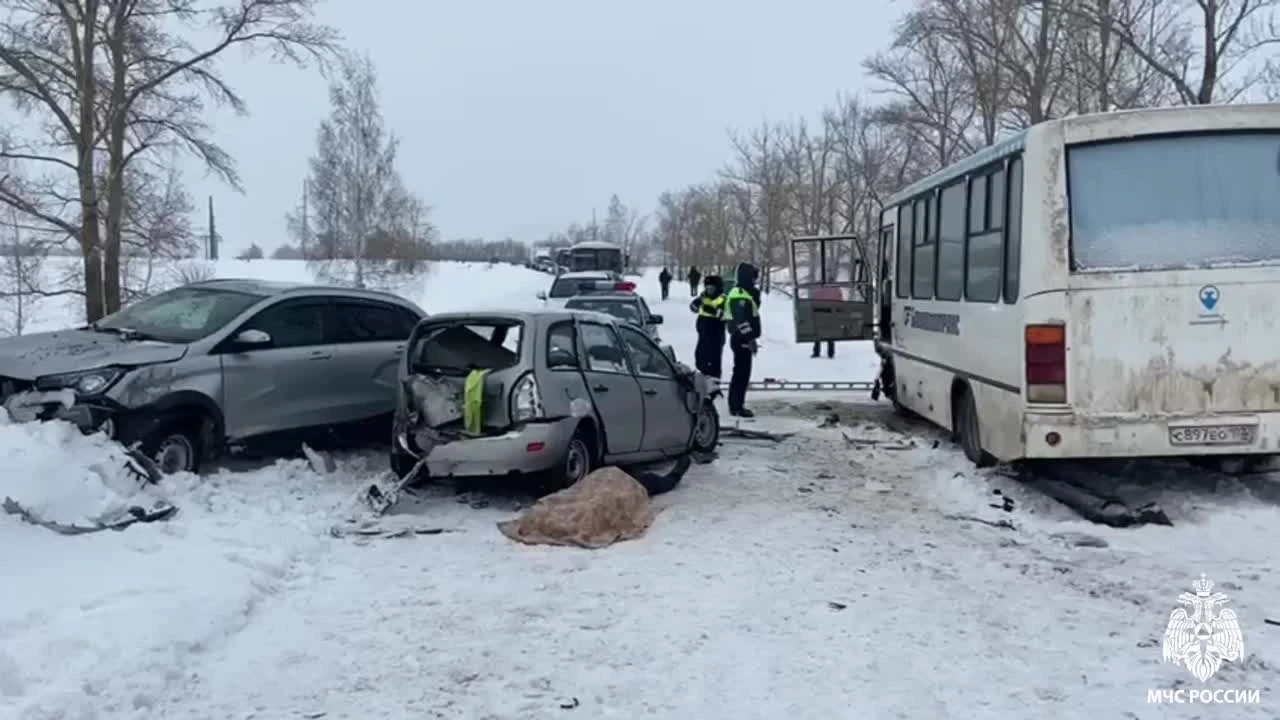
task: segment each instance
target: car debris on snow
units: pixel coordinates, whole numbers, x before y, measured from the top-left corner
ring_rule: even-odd
[[[311,469],[318,474],[327,475],[333,474],[337,468],[336,461],[329,455],[318,452],[305,443],[301,444],[301,450]]]
[[[1109,543],[1105,540],[1096,536],[1083,533],[1069,531],[1052,534],[1050,537],[1063,542],[1072,547],[1099,548],[1109,548]]]
[[[117,513],[89,519],[90,525],[58,522],[44,519],[11,498],[6,496],[0,506],[5,513],[16,516],[27,523],[45,528],[64,535],[80,535],[109,530],[119,531],[137,523],[148,523],[171,519],[177,512],[177,507],[159,500],[149,509],[136,505],[124,509]]]
[[[438,527],[423,527],[411,525],[405,525],[400,527],[381,525],[369,525],[358,523],[352,523],[346,526],[336,525],[330,528],[330,536],[337,538],[356,536],[361,537],[400,538],[418,536],[429,536],[461,532],[461,530]]]
[[[1006,519],[994,520],[989,520],[969,515],[947,514],[942,516],[949,520],[977,523],[1000,529],[1017,530],[1017,526],[1011,521]]]
[[[1079,482],[1073,482],[1059,474],[1070,472],[1066,467],[1050,466],[1056,471],[1053,476],[1045,474],[1033,475],[1025,474],[1023,482],[1072,509],[1090,522],[1115,527],[1130,527],[1148,524],[1172,526],[1172,522],[1158,503],[1150,502],[1132,508],[1120,498],[1107,494],[1096,493]]]
[[[876,447],[879,449],[895,451],[902,451],[914,449],[917,447],[913,440],[887,440],[856,437],[848,435],[842,431],[842,436],[848,445],[859,447]]]
[[[771,441],[777,443],[781,442],[797,434],[793,432],[785,433],[780,433],[749,429],[738,427],[722,427],[720,431],[722,437],[734,438],[752,440],[760,440]]]

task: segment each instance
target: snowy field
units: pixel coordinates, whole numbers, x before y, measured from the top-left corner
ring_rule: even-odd
[[[694,467],[678,490],[654,500],[663,510],[644,538],[596,551],[515,545],[495,529],[528,498],[434,491],[408,510],[450,533],[360,542],[329,536],[357,489],[385,468],[385,458],[371,452],[338,456],[336,472],[317,472],[301,461],[173,479],[147,492],[180,506],[177,518],[120,531],[66,538],[0,514],[0,720],[230,719],[289,720],[294,718],[516,720],[547,718],[721,720],[801,718],[1274,718],[1280,716],[1280,626],[1280,581],[1273,560],[1280,511],[1230,487],[1171,489],[1162,500],[1176,526],[1113,531],[1091,525],[993,471],[975,472],[941,435],[905,424],[861,397],[758,394],[747,401],[760,415],[751,427],[798,432],[780,444],[728,441],[715,464]],[[116,504],[146,504],[121,468],[120,449],[62,426],[0,424],[0,492],[60,520],[78,520]],[[1240,616],[1246,656],[1203,684],[1162,660],[1159,639],[1175,603],[1201,573],[1216,581]],[[533,306],[552,278],[519,267],[441,264],[400,288],[430,313],[467,308],[479,291],[482,306]],[[754,376],[794,380],[871,380],[876,362],[869,347],[842,343],[834,359],[809,359],[810,347],[792,343],[790,303],[774,294],[762,306],[765,335]],[[1148,689],[1261,689],[1259,706],[1147,705]],[[652,274],[640,288],[667,321],[661,331],[682,358],[692,357],[693,323],[684,292],[662,303]],[[308,280],[303,263],[264,261],[217,263],[216,275]],[[75,320],[50,300],[39,307],[43,328]],[[817,427],[832,412],[840,426]]]

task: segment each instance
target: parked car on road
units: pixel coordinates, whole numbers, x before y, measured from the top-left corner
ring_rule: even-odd
[[[165,472],[194,471],[227,448],[298,431],[382,423],[387,427],[395,404],[397,367],[407,338],[425,313],[413,303],[394,295],[377,291],[247,280],[217,279],[186,285],[140,301],[83,328],[0,339],[0,397],[12,417],[19,420],[66,419],[89,431],[102,431],[128,445],[137,444]]]
[[[562,274],[555,279],[548,291],[541,291],[536,295],[548,308],[562,308],[568,299],[576,295],[606,292],[634,292],[636,284],[625,280],[619,274],[608,271],[583,271]]]
[[[552,486],[569,486],[600,465],[646,464],[713,450],[719,438],[719,418],[712,400],[716,385],[697,371],[678,363],[641,329],[602,314],[557,310],[525,312],[450,313],[430,317],[415,328],[400,368],[401,380],[393,431],[392,470],[401,477],[425,471],[428,476],[501,476],[538,472],[550,477]]]
[[[564,303],[564,309],[600,312],[610,315],[622,321],[638,326],[657,342],[661,342],[657,328],[664,322],[663,316],[652,313],[643,297],[633,292],[604,291],[596,293],[571,297]]]

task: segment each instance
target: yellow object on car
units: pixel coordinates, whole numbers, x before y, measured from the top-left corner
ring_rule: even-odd
[[[484,383],[489,370],[482,369],[471,371],[466,378],[464,386],[463,410],[464,414],[464,428],[466,432],[473,434],[481,434],[483,424],[483,403]]]

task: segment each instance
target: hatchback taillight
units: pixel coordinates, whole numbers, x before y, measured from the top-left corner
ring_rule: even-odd
[[[1027,401],[1034,403],[1067,403],[1065,325],[1055,324],[1041,325],[1028,325],[1025,329],[1025,378],[1027,389]]]
[[[510,416],[513,423],[525,422],[542,418],[545,414],[543,402],[539,386],[533,373],[530,371],[521,376],[513,386],[510,396]]]

